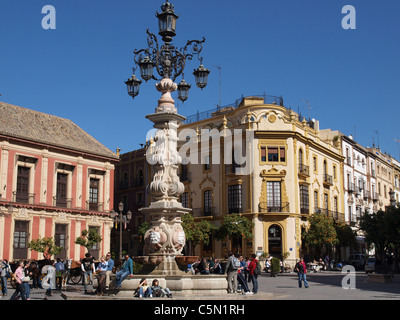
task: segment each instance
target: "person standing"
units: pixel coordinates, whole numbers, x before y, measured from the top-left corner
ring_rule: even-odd
[[[305,289],[309,287],[306,277],[306,265],[304,261],[303,257],[300,257],[300,261],[296,263],[295,268],[295,270],[298,274],[298,282],[299,288],[302,288],[302,282],[304,282]]]
[[[237,270],[238,268],[234,260],[237,259],[234,255],[232,251],[228,251],[228,255],[229,255],[225,268],[224,273],[227,274],[228,288],[228,294],[231,293],[236,293],[237,287]]]
[[[19,261],[18,264],[18,266],[14,274],[14,278],[16,281],[16,288],[13,294],[10,299],[11,300],[15,300],[19,294],[21,295],[21,299],[24,300],[26,300],[25,291],[25,286],[23,285],[24,271],[24,263],[23,261]]]
[[[122,266],[120,271],[117,272],[116,277],[116,288],[119,289],[121,288],[122,282],[128,275],[133,276],[133,261],[129,256],[127,253],[125,256],[125,260]]]
[[[82,260],[81,267],[83,274],[83,278],[84,292],[87,293],[87,289],[88,285],[92,282],[93,278],[93,274],[95,273],[95,267],[94,263],[93,258],[90,253],[86,253],[84,259]]]
[[[2,294],[4,297],[7,296],[8,292],[7,287],[7,280],[10,276],[10,267],[8,261],[9,260],[4,259],[4,260],[0,262],[0,270],[1,280]]]
[[[241,286],[243,291],[243,294],[252,294],[249,289],[247,283],[247,281],[245,277],[245,271],[247,268],[247,264],[245,260],[244,261],[243,256],[240,256],[239,259],[240,263],[240,267],[238,270],[237,279],[238,277],[238,282]]]
[[[102,296],[104,292],[105,288],[106,275],[107,267],[107,262],[105,256],[103,256],[102,255],[101,260],[96,270],[98,273],[98,282],[97,295]]]
[[[50,261],[50,265],[45,266],[45,268],[47,267],[46,273],[47,272],[46,276],[43,280],[43,287],[46,288],[45,299],[47,299],[47,296],[52,296],[52,289],[53,291],[56,287],[56,277],[55,260],[51,260],[53,261]]]
[[[111,257],[111,253],[109,251],[106,256],[107,267],[106,274],[106,279],[105,286],[107,291],[109,289],[110,281],[111,283],[110,275],[113,273],[114,261]]]
[[[60,258],[57,258],[57,262],[55,263],[56,275],[56,289],[61,290],[62,284],[63,272],[64,274],[65,267],[63,263]]]
[[[258,261],[255,254],[252,254],[252,257],[249,266],[249,274],[253,287],[253,291],[252,289],[253,294],[257,294],[258,290],[258,281],[257,277],[258,277],[254,270],[256,270]]]

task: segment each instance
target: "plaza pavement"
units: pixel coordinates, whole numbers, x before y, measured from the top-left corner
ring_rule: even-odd
[[[375,283],[368,280],[368,276],[363,272],[356,272],[355,283],[355,289],[344,289],[342,286],[342,281],[345,275],[340,272],[334,271],[314,273],[307,273],[309,288],[298,288],[297,274],[293,273],[281,274],[275,277],[271,277],[267,274],[263,273],[259,278],[259,292],[255,295],[229,294],[216,297],[208,296],[197,296],[185,297],[173,295],[173,298],[135,298],[133,297],[121,298],[111,294],[100,297],[90,294],[84,294],[82,285],[68,285],[66,290],[56,291],[46,300],[58,300],[83,301],[92,300],[96,301],[123,300],[147,300],[152,299],[153,301],[196,300],[250,301],[253,300],[360,300],[400,300],[400,275],[394,275],[392,283]],[[39,289],[31,289],[31,301],[40,300],[44,300],[45,296],[45,290]],[[0,297],[0,303],[9,299],[15,290],[9,287],[7,297]],[[249,284],[250,289],[253,287]]]

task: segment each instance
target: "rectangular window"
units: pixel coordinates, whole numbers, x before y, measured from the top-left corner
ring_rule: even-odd
[[[212,214],[212,197],[211,190],[205,190],[203,196],[204,194],[203,211],[205,216],[213,215]]]
[[[28,247],[27,249],[28,238],[29,222],[25,221],[20,221],[16,220],[15,222],[14,231],[14,259],[26,259],[27,257],[27,253]]]
[[[266,162],[266,147],[261,147],[261,160],[262,162]]]
[[[241,213],[242,211],[242,187],[239,183],[238,185],[232,185],[228,186],[228,213]]]
[[[55,245],[60,247],[63,249],[62,250],[59,255],[54,256],[57,258],[65,259],[66,257],[67,237],[67,225],[63,224],[56,224],[55,227],[55,237],[54,235],[55,241]]]
[[[67,205],[67,185],[68,175],[66,174],[58,173],[57,176],[56,202],[56,206],[62,207],[66,207]]]
[[[98,210],[99,189],[99,180],[97,179],[90,179],[89,198],[89,210]]]
[[[279,161],[278,154],[278,148],[276,147],[268,147],[268,161],[271,162],[277,162]]]
[[[16,202],[30,203],[29,202],[29,184],[30,168],[26,167],[18,166],[17,173],[17,183],[16,198]]]
[[[268,212],[280,212],[281,210],[281,185],[280,181],[267,181],[267,208]]]
[[[181,202],[183,207],[188,208],[189,208],[189,199],[188,192],[186,192],[182,194],[181,197]]]
[[[302,185],[300,185],[300,212],[304,214],[308,214],[309,212],[309,199],[308,186]]]

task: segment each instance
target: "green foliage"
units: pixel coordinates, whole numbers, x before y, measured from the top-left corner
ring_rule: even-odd
[[[185,233],[186,240],[191,242],[192,247],[192,251],[194,251],[195,246],[199,244],[202,240],[205,245],[208,245],[210,240],[210,236],[215,228],[216,227],[207,220],[195,221],[193,215],[189,213],[182,215],[182,227]]]
[[[136,263],[134,260],[133,262],[133,274],[139,274],[143,267],[143,265],[139,263]]]
[[[322,214],[315,214],[308,217],[309,226],[308,230],[304,233],[304,238],[308,245],[316,246],[333,245],[337,244],[337,234],[335,228],[333,224],[333,219],[330,218]]]
[[[138,233],[141,243],[143,239],[145,234],[150,227],[150,223],[146,221],[142,223],[138,228]]]
[[[41,238],[30,241],[27,246],[31,250],[46,254],[52,255],[56,255],[60,253],[63,249],[62,247],[56,246],[53,238],[51,237],[43,237],[45,238]]]
[[[355,231],[348,225],[347,224],[343,225],[335,223],[334,222],[334,227],[336,231],[337,235],[337,246],[340,247],[350,247],[350,249],[354,249],[358,247],[356,237],[356,231]]]
[[[97,230],[93,229],[89,229],[89,232],[88,230],[84,230],[81,232],[81,236],[76,238],[75,243],[86,248],[88,252],[89,251],[98,243],[102,241],[102,237],[98,234]]]
[[[385,253],[391,249],[395,249],[395,257],[397,260],[400,247],[400,208],[398,207],[390,206],[386,212],[379,210],[378,212],[370,214],[367,212],[360,217],[359,224],[359,228],[364,234],[367,243],[374,244],[377,256],[384,262]]]
[[[244,237],[249,239],[253,239],[253,231],[254,223],[245,217],[238,214],[229,214],[225,215],[223,224],[215,231],[216,239],[222,240],[228,236],[231,237]]]
[[[274,257],[271,260],[271,272],[275,273],[279,273],[280,271],[280,260],[278,258]]]

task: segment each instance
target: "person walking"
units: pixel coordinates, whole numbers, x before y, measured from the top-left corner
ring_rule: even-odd
[[[90,253],[86,253],[84,259],[82,260],[81,267],[83,274],[83,282],[85,295],[87,293],[88,285],[89,284],[93,281],[93,275],[95,272],[95,267],[93,258]]]
[[[110,276],[113,272],[114,265],[114,261],[111,257],[111,253],[109,251],[106,256],[107,267],[106,274],[106,278],[105,287],[107,291],[108,289],[111,281]]]
[[[229,255],[225,268],[224,273],[227,274],[228,288],[228,294],[235,293],[236,293],[237,287],[237,271],[240,266],[240,263],[237,257],[235,257],[232,251],[228,251],[228,255]]]
[[[255,271],[257,267],[258,261],[255,254],[252,254],[252,257],[249,266],[249,274],[253,287],[253,291],[252,289],[253,294],[257,294],[258,290],[258,280],[257,278],[258,276]]]
[[[25,296],[26,300],[30,300],[30,282],[32,273],[30,269],[31,266],[29,261],[26,261],[24,264],[24,273],[23,284],[25,291]]]
[[[302,282],[304,282],[305,289],[309,287],[306,276],[306,265],[304,261],[303,257],[300,257],[300,261],[296,263],[295,268],[295,270],[298,274],[298,282],[299,288],[302,288]]]
[[[10,267],[7,259],[5,259],[0,262],[0,271],[1,279],[2,295],[3,297],[7,296],[8,292],[7,287],[7,280],[11,277],[10,274]]]
[[[125,256],[125,260],[122,266],[120,271],[117,272],[116,277],[116,287],[117,289],[121,289],[122,287],[122,281],[128,276],[133,276],[133,261],[129,256],[127,253]]]
[[[13,294],[10,299],[11,300],[16,300],[19,294],[20,296],[21,294],[21,299],[24,300],[26,300],[25,291],[25,286],[23,285],[24,271],[24,263],[23,261],[19,261],[18,264],[18,266],[14,274],[14,278],[16,281],[16,288]]]

